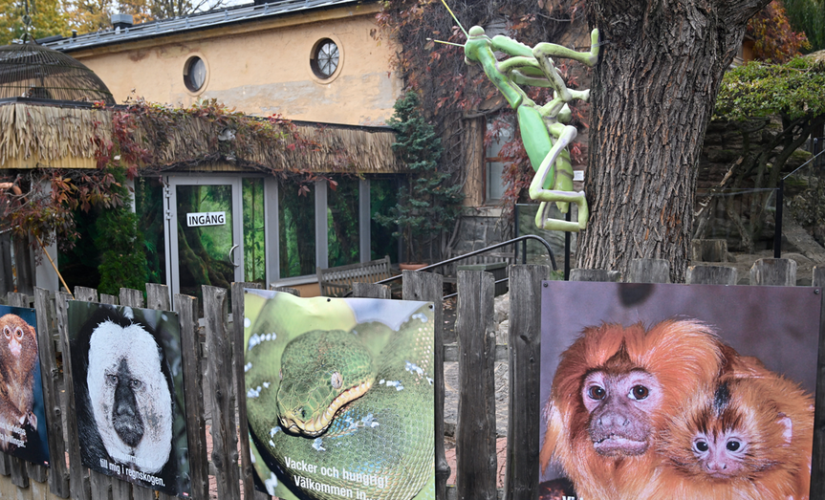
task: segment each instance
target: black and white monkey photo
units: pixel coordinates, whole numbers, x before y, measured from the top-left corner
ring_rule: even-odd
[[[73,301],[69,306],[70,346],[81,454],[84,465],[103,473],[169,494],[188,496],[189,485],[187,449],[183,409],[179,325],[175,313]]]

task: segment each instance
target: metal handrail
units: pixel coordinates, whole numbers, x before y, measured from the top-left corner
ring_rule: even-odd
[[[526,264],[526,241],[530,239],[535,240],[542,244],[546,248],[552,264],[553,270],[557,270],[557,266],[554,255],[549,243],[541,237],[534,235],[525,235],[500,243],[496,244],[455,257],[418,269],[415,271],[427,271],[433,269],[486,252],[511,244],[516,244],[523,241],[522,259],[522,263]],[[376,284],[385,284],[402,278],[402,275],[398,275],[376,282]],[[499,280],[498,283],[507,279]],[[452,296],[448,294],[445,298]]]

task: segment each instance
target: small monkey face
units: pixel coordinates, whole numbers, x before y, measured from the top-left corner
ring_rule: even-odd
[[[661,404],[662,392],[660,384],[651,374],[641,370],[634,370],[627,373],[609,373],[598,371],[588,374],[583,383],[581,396],[584,405],[590,415],[588,430],[595,449],[599,454],[612,457],[641,455],[649,448],[652,429],[651,417]]]
[[[20,356],[22,349],[22,344],[25,334],[25,330],[20,325],[14,326],[7,325],[3,326],[3,334],[9,346],[9,350],[13,356],[18,357]]]
[[[712,477],[721,478],[728,478],[737,476],[742,471],[749,447],[745,437],[734,431],[727,431],[717,435],[707,435],[701,432],[695,436],[692,446],[692,450],[703,471]]]

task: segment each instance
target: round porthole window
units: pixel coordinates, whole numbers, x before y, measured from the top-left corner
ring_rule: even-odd
[[[316,43],[313,49],[310,61],[312,69],[317,77],[323,79],[327,79],[333,76],[339,65],[340,55],[338,45],[332,40],[327,38],[321,40]]]
[[[205,62],[199,57],[193,56],[187,60],[184,69],[184,82],[188,90],[192,92],[197,92],[201,90],[206,82],[207,70]]]

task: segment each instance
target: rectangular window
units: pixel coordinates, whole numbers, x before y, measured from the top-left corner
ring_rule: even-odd
[[[398,262],[399,245],[397,236],[392,235],[398,228],[388,228],[379,224],[373,219],[373,215],[377,213],[384,215],[388,215],[397,202],[398,188],[398,177],[385,177],[371,177],[369,193],[370,199],[370,212],[371,260],[381,259],[388,254],[392,262]]]
[[[135,211],[138,218],[138,227],[142,234],[149,273],[147,282],[154,283],[166,283],[166,260],[164,228],[164,186],[160,177],[136,177],[135,182]]]
[[[266,246],[265,229],[264,182],[262,178],[246,178],[242,179],[243,215],[244,265],[244,281],[265,284],[266,278]]]
[[[279,266],[281,279],[285,278],[316,274],[315,201],[315,190],[313,184],[302,184],[292,181],[283,181],[278,188],[279,250],[280,261]]]
[[[485,199],[487,203],[494,203],[501,200],[507,188],[502,176],[506,167],[506,161],[499,155],[503,145],[513,139],[514,126],[510,121],[500,118],[488,122],[486,136],[488,145],[486,149],[486,163],[485,182],[486,186]]]
[[[359,209],[359,179],[351,177],[336,177],[337,186],[334,190],[328,186],[327,193],[328,267],[335,267],[359,262],[360,253]]]

